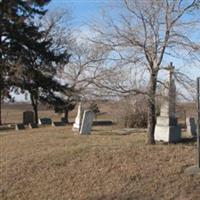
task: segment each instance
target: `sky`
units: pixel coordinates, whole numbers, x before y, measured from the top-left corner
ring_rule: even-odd
[[[109,3],[110,0],[51,0],[51,1],[48,6],[49,11],[50,10],[59,9],[59,8],[64,9],[68,9],[72,11],[72,13],[73,21],[74,25],[81,25],[91,20],[91,19],[99,14],[102,6]]]
[[[115,2],[119,0],[50,0],[52,1],[48,4],[47,8],[49,11],[53,11],[62,9],[65,10],[65,9],[70,11],[71,13],[72,19],[71,21],[73,26],[78,27],[82,27],[82,28],[86,33],[91,34],[87,28],[84,28],[86,24],[90,22],[93,19],[99,16],[101,12],[101,8],[104,8],[110,6],[112,1]],[[196,77],[200,75],[200,72],[195,70],[191,71],[191,69],[187,68],[186,73],[191,73],[192,78],[196,80]],[[176,62],[176,60],[173,61],[176,66],[180,65],[180,62]],[[16,96],[16,100],[22,100],[20,96]],[[111,9],[110,11],[111,15],[113,13]]]

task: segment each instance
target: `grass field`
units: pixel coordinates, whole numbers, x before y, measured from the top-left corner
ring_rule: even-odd
[[[5,200],[60,200],[73,199],[77,200],[120,199],[137,199],[146,200],[165,199],[192,200],[200,199],[200,175],[190,176],[184,174],[184,169],[191,165],[195,164],[195,143],[185,143],[165,145],[158,144],[153,146],[145,145],[145,133],[131,133],[126,135],[122,135],[115,131],[115,126],[100,127],[96,126],[93,127],[92,135],[88,136],[82,136],[74,135],[69,124],[67,127],[49,127],[30,130],[24,130],[19,132],[11,131],[7,134],[2,134],[6,132],[1,130],[0,139],[0,199]],[[20,120],[19,112],[12,110],[16,115]],[[45,115],[50,114],[48,110]]]

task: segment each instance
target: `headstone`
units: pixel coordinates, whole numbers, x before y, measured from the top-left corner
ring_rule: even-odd
[[[39,125],[51,125],[52,123],[52,122],[51,118],[40,118],[38,121]]]
[[[86,110],[86,112],[85,110],[83,116],[80,130],[80,134],[90,134],[92,127],[94,117],[94,113],[90,110]]]
[[[196,135],[196,129],[197,129],[195,121],[195,118],[191,117],[189,117],[187,118],[186,119],[187,132],[190,136],[195,137],[196,137],[197,133]]]
[[[166,87],[164,97],[161,106],[161,113],[159,117],[157,117],[157,121],[155,129],[155,140],[158,141],[168,142],[170,143],[177,142],[181,140],[181,129],[179,125],[177,124],[176,111],[176,89],[174,77],[174,68],[171,63],[169,67],[169,78],[167,82],[166,83]]]
[[[17,131],[22,130],[26,129],[25,128],[24,124],[16,124],[15,127],[16,132]]]
[[[29,123],[33,123],[34,121],[34,112],[30,111],[26,111],[24,112],[23,113],[23,124],[28,125]]]
[[[29,123],[29,128],[31,129],[38,128],[38,124],[36,123]]]
[[[83,104],[79,103],[77,115],[74,123],[73,126],[72,130],[76,130],[74,131],[78,130],[79,131],[81,126],[82,116],[83,114],[82,105]]]

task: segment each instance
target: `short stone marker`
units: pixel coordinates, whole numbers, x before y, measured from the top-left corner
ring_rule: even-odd
[[[52,122],[51,118],[41,118],[38,120],[38,124],[41,125],[51,125],[52,123]]]
[[[75,122],[74,122],[72,130],[75,131],[79,131],[81,127],[82,116],[83,114],[82,105],[83,104],[79,103],[77,115],[75,119]]]
[[[61,121],[62,122],[52,122],[52,125],[53,127],[64,126],[67,124],[65,123]]]
[[[189,117],[187,118],[186,119],[187,132],[190,136],[195,137],[196,137],[196,132],[197,126],[196,128],[195,118],[191,117]]]
[[[29,128],[31,129],[38,128],[38,124],[36,123],[29,123]]]
[[[25,128],[24,124],[20,123],[22,124],[16,124],[15,126],[15,130],[17,131],[22,130],[26,129]]]
[[[30,111],[27,111],[23,112],[23,124],[28,125],[30,123],[34,123],[34,112]]]
[[[94,113],[90,110],[85,110],[83,116],[80,130],[80,134],[84,135],[84,134],[88,135],[86,134],[90,134],[92,127],[94,117]]]

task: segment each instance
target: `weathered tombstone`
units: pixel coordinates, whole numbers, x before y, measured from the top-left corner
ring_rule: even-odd
[[[40,118],[38,122],[40,126],[41,125],[51,125],[52,123],[52,122],[51,118]]]
[[[94,113],[90,110],[86,110],[86,112],[85,110],[83,116],[80,130],[80,134],[90,134],[92,127],[94,117]]]
[[[24,124],[16,124],[15,127],[16,132],[17,131],[22,130],[26,129],[25,128]]]
[[[181,140],[181,129],[179,125],[177,124],[176,111],[176,89],[174,77],[174,68],[171,63],[169,67],[169,79],[166,84],[167,86],[165,90],[165,96],[162,103],[161,108],[161,113],[159,117],[157,117],[157,121],[155,129],[155,140],[157,141],[170,142],[177,142]]]
[[[197,126],[196,128],[195,118],[191,117],[187,117],[189,118],[186,118],[187,132],[190,136],[195,137],[196,137],[196,130]]]
[[[29,123],[33,123],[34,121],[34,112],[30,111],[26,111],[24,112],[23,113],[23,124],[28,125]]]
[[[82,105],[83,104],[79,103],[77,115],[74,123],[73,126],[72,130],[76,131],[77,129],[79,131],[81,127],[82,116],[83,114]]]
[[[36,123],[29,123],[29,128],[31,129],[38,128],[38,124]]]

